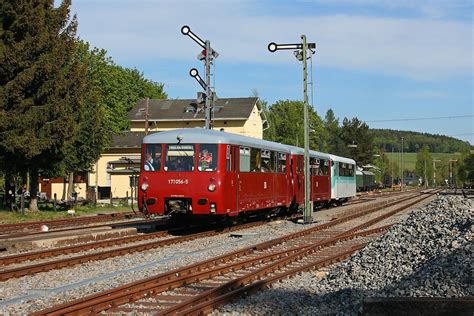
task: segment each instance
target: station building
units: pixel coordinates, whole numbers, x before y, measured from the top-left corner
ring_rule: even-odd
[[[175,129],[186,128],[203,128],[205,123],[205,112],[203,106],[192,99],[170,100],[151,99],[151,100],[139,100],[128,114],[128,118],[130,122],[130,130],[114,137],[111,145],[102,155],[93,168],[93,172],[89,172],[87,178],[87,187],[98,187],[98,199],[123,198],[136,194],[134,190],[134,179],[138,176],[140,164],[140,153],[141,143],[145,133],[146,116],[148,111],[148,133],[153,133]],[[216,101],[213,112],[213,128],[260,139],[263,139],[263,130],[269,126],[258,97],[248,97],[246,98],[223,98]]]

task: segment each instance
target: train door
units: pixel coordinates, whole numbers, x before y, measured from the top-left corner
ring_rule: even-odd
[[[337,199],[338,195],[337,184],[338,184],[339,168],[339,163],[332,160],[331,161],[331,199]]]
[[[226,204],[226,211],[229,215],[233,216],[238,214],[238,199],[239,183],[236,160],[236,146],[226,145],[224,148],[226,153],[225,160],[226,158],[225,169],[225,180],[224,187],[226,199],[225,206]]]

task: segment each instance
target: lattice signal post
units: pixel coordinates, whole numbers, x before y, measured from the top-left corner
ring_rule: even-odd
[[[314,54],[314,50],[316,47],[316,43],[307,43],[306,36],[301,34],[301,43],[293,44],[277,44],[273,42],[268,44],[268,50],[271,52],[275,52],[278,50],[294,50],[294,55],[298,60],[303,62],[303,79],[304,101],[304,171],[305,183],[304,214],[303,216],[305,224],[312,222],[312,216],[313,208],[310,199],[311,190],[309,162],[309,124],[308,105],[307,82],[307,54],[309,49],[311,54]]]
[[[181,28],[181,33],[188,36],[200,46],[204,49],[198,56],[198,60],[204,60],[205,68],[205,73],[206,81],[204,82],[199,76],[198,71],[194,68],[190,70],[190,75],[195,78],[205,91],[206,96],[205,101],[205,129],[212,129],[213,127],[212,118],[213,112],[212,110],[214,105],[215,99],[215,94],[211,88],[211,66],[214,61],[219,55],[215,50],[213,50],[208,40],[204,41],[198,36],[192,32],[189,26],[186,25]]]

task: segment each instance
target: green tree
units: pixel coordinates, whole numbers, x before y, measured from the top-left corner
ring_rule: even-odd
[[[353,158],[359,166],[361,166],[372,162],[374,153],[373,146],[373,136],[370,134],[368,125],[355,117],[350,120],[348,118],[344,118],[341,129],[341,138],[346,146],[354,144],[358,146],[349,148],[349,156]]]
[[[470,185],[474,184],[474,154],[470,154],[464,158],[461,162],[458,171],[459,178],[462,183],[465,184],[470,184]]]
[[[333,154],[341,156],[346,156],[349,154],[347,145],[341,138],[341,129],[339,125],[339,119],[335,117],[333,110],[329,109],[326,114],[324,122],[324,128],[326,132],[326,151]]]
[[[30,210],[37,210],[38,170],[53,171],[64,157],[65,145],[72,137],[75,130],[74,109],[81,106],[85,85],[85,70],[82,63],[74,58],[76,51],[76,37],[77,19],[69,16],[70,0],[65,0],[56,8],[53,0],[20,1],[6,0],[0,3],[0,152],[5,160],[5,167],[11,174],[23,170],[29,170],[31,177],[31,195]]]
[[[271,106],[269,110],[269,116],[266,116],[274,127],[274,131],[272,135],[274,141],[286,144],[300,147],[304,147],[304,113],[303,102],[299,101],[281,100]],[[309,124],[310,134],[309,141],[310,149],[315,150],[322,150],[324,145],[324,132],[323,123],[321,119],[317,114],[312,107],[309,107]]]
[[[67,147],[67,154],[64,160],[64,170],[62,175],[69,178],[67,197],[71,197],[73,185],[73,176],[75,171],[89,170],[92,164],[96,162],[105,148],[109,144],[112,135],[128,129],[127,113],[139,99],[148,98],[167,98],[167,94],[163,92],[163,85],[144,78],[142,73],[135,69],[126,68],[116,65],[103,49],[94,48],[90,49],[89,43],[79,42],[77,56],[87,67],[87,76],[89,84],[83,108],[78,108],[74,115],[78,123],[78,128],[72,140]]]
[[[262,106],[262,110],[264,113],[267,119],[268,127],[267,129],[263,131],[263,139],[271,141],[276,141],[276,125],[274,117],[271,112],[268,106],[268,102],[264,100],[260,100],[261,106]]]
[[[432,183],[433,179],[433,165],[432,158],[429,152],[429,147],[426,145],[419,150],[417,154],[417,158],[415,168],[415,174],[419,177],[423,178],[423,184],[428,183]]]
[[[103,120],[104,136],[109,140],[113,134],[117,134],[128,129],[129,125],[127,114],[138,100],[143,98],[158,99],[168,98],[163,89],[163,84],[144,78],[143,74],[136,69],[125,68],[116,64],[104,49],[95,48],[91,49],[89,44],[85,42],[79,42],[79,53],[89,63],[88,74],[91,79],[98,98],[97,102],[103,113]]]

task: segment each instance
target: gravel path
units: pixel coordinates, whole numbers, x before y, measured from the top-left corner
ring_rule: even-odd
[[[309,272],[275,284],[271,288],[249,297],[221,307],[213,315],[325,315],[329,314],[356,315],[361,308],[361,298],[373,296],[392,297],[402,296],[419,297],[423,296],[460,297],[474,294],[474,289],[471,278],[471,259],[473,255],[472,241],[473,237],[472,218],[474,211],[474,202],[455,196],[441,196],[424,207],[414,210],[404,223],[397,224],[386,234],[375,240],[349,259],[331,268],[328,274],[321,272]]]

